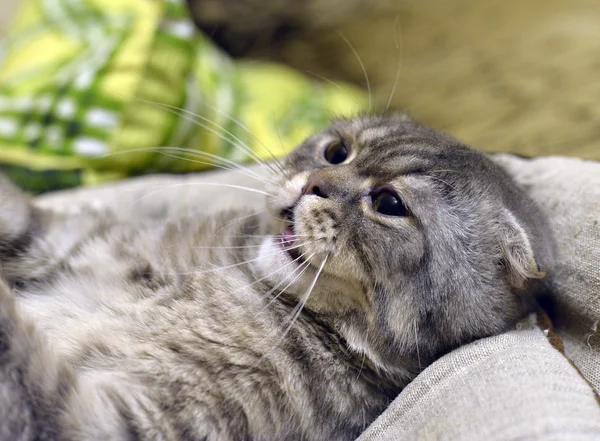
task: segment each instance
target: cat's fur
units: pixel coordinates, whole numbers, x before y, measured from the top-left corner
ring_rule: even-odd
[[[269,189],[270,214],[246,216],[234,211],[212,216],[133,218],[125,223],[108,214],[60,214],[38,208],[4,180],[0,185],[0,239],[1,273],[7,284],[0,283],[0,439],[15,441],[35,439],[82,440],[354,440],[415,375],[440,356],[463,343],[505,331],[533,307],[533,282],[552,266],[552,249],[545,222],[531,200],[488,158],[453,139],[400,116],[366,117],[334,122],[330,128],[306,140],[287,158],[279,185]],[[384,216],[372,210],[370,189],[384,185],[394,189],[408,209],[407,216]],[[323,150],[344,137],[351,150],[347,161],[333,166],[323,159]],[[299,265],[282,246],[282,235],[293,218],[297,250],[309,263]]]

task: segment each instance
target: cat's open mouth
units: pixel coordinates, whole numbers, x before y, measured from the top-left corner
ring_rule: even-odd
[[[294,227],[295,223],[294,218],[293,208],[287,208],[281,211],[281,216],[284,221],[281,232],[279,236],[281,245],[291,257],[295,260],[300,259],[301,255],[298,249],[298,247],[294,247],[294,243],[296,242],[296,235]]]

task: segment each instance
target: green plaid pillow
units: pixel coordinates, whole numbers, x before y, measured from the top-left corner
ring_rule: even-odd
[[[125,0],[24,0],[7,38],[0,47],[0,170],[30,191],[39,192],[88,184],[149,172],[185,172],[201,170],[216,164],[213,154],[243,163],[252,155],[269,158],[263,144],[277,155],[285,154],[305,136],[325,125],[332,115],[354,114],[366,108],[364,94],[349,86],[335,87],[318,83],[296,72],[278,65],[252,62],[233,62],[196,31],[182,1]]]

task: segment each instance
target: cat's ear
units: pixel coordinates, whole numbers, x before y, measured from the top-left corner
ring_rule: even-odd
[[[523,289],[528,279],[540,279],[546,277],[546,272],[541,270],[536,259],[531,241],[526,232],[517,219],[510,211],[504,210],[500,218],[497,232],[497,236],[502,256],[502,262],[507,272],[508,280],[512,287],[518,289]]]

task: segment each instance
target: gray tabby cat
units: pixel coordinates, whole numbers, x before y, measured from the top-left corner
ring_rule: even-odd
[[[206,218],[143,218],[120,222],[110,216],[68,215],[40,209],[6,181],[0,185],[0,248],[2,277],[8,282],[0,284],[0,440],[351,440],[356,438],[422,369],[450,350],[475,339],[503,332],[534,307],[535,284],[553,264],[547,225],[535,206],[502,170],[486,157],[453,139],[400,116],[344,119],[306,141],[287,157],[282,174],[267,199],[271,215],[249,215],[233,211]]]

